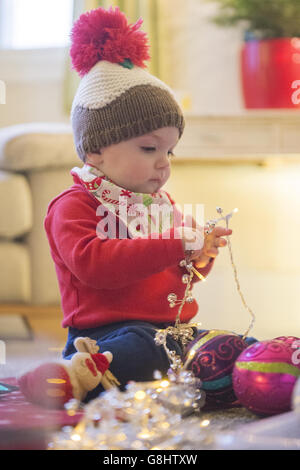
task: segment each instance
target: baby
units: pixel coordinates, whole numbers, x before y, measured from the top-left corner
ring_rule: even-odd
[[[159,370],[165,373],[170,365],[163,347],[155,345],[154,338],[157,330],[174,324],[178,308],[170,308],[167,298],[173,291],[182,299],[186,287],[181,278],[187,272],[181,261],[192,262],[204,278],[209,273],[220,248],[226,245],[225,237],[233,232],[218,226],[201,238],[196,223],[178,236],[178,224],[174,224],[165,231],[163,223],[155,231],[148,210],[155,205],[173,210],[173,223],[177,217],[173,199],[162,188],[170,176],[170,161],[184,128],[184,118],[180,108],[168,86],[144,70],[144,61],[149,59],[147,37],[140,29],[141,20],[131,26],[118,8],[106,10],[99,8],[81,16],[73,27],[71,54],[73,65],[82,77],[73,103],[71,116],[76,150],[83,163],[82,167],[72,169],[74,185],[59,195],[49,204],[45,226],[58,279],[64,316],[62,326],[68,329],[68,340],[63,353],[64,359],[71,359],[76,352],[74,344],[77,337],[87,337],[96,342],[101,352],[110,351],[114,357],[109,368],[123,389],[129,380],[139,381],[152,380],[154,371]],[[196,300],[183,306],[181,321],[187,323],[198,313]],[[144,220],[150,224],[134,224],[135,207],[144,208]],[[169,337],[168,346],[181,356],[183,352],[181,344]],[[96,397],[102,390],[101,384],[88,394],[87,400]],[[104,231],[104,219],[110,226],[109,233]],[[170,219],[170,212],[163,216],[163,222]]]

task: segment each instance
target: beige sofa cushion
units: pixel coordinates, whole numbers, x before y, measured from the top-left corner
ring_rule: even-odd
[[[11,239],[22,236],[31,230],[32,226],[32,208],[31,193],[27,179],[23,175],[0,171],[0,207],[1,211],[0,224],[0,238]]]
[[[31,294],[30,269],[30,262],[29,251],[25,244],[13,242],[0,242],[0,298],[2,303],[9,302],[17,303],[30,302]]]
[[[36,170],[42,168],[72,167],[75,164],[81,163],[77,155],[73,141],[71,126],[63,123],[28,123],[8,127],[0,129],[0,169],[19,171],[23,171]]]
[[[32,172],[28,174],[28,179],[32,194],[33,200],[33,211],[34,225],[27,238],[27,244],[30,254],[32,273],[32,303],[37,304],[60,304],[60,297],[54,263],[51,257],[49,245],[44,227],[44,221],[50,201],[59,194],[70,187],[74,183],[69,168],[62,168],[60,169],[47,169],[44,171]]]

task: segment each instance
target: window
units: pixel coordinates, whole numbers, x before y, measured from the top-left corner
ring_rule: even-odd
[[[70,44],[69,36],[72,25],[73,13],[73,0],[0,0],[0,48],[5,49],[32,49],[66,47]]]

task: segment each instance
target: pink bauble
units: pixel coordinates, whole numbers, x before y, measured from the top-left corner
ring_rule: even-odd
[[[264,416],[277,414],[291,410],[291,400],[293,389],[297,380],[300,375],[300,364],[296,359],[299,355],[298,350],[300,347],[300,339],[292,336],[284,337],[284,336],[270,340],[258,342],[250,346],[242,352],[236,361],[233,372],[233,389],[240,403],[252,412]]]

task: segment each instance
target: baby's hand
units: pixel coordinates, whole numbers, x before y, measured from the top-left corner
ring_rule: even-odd
[[[209,262],[211,258],[215,258],[219,253],[218,247],[226,247],[227,243],[226,239],[222,238],[222,236],[228,236],[232,234],[232,230],[220,226],[214,228],[209,234],[205,234],[203,247],[199,256],[199,250],[190,256],[189,261],[194,261],[195,268],[202,268],[206,266]]]

